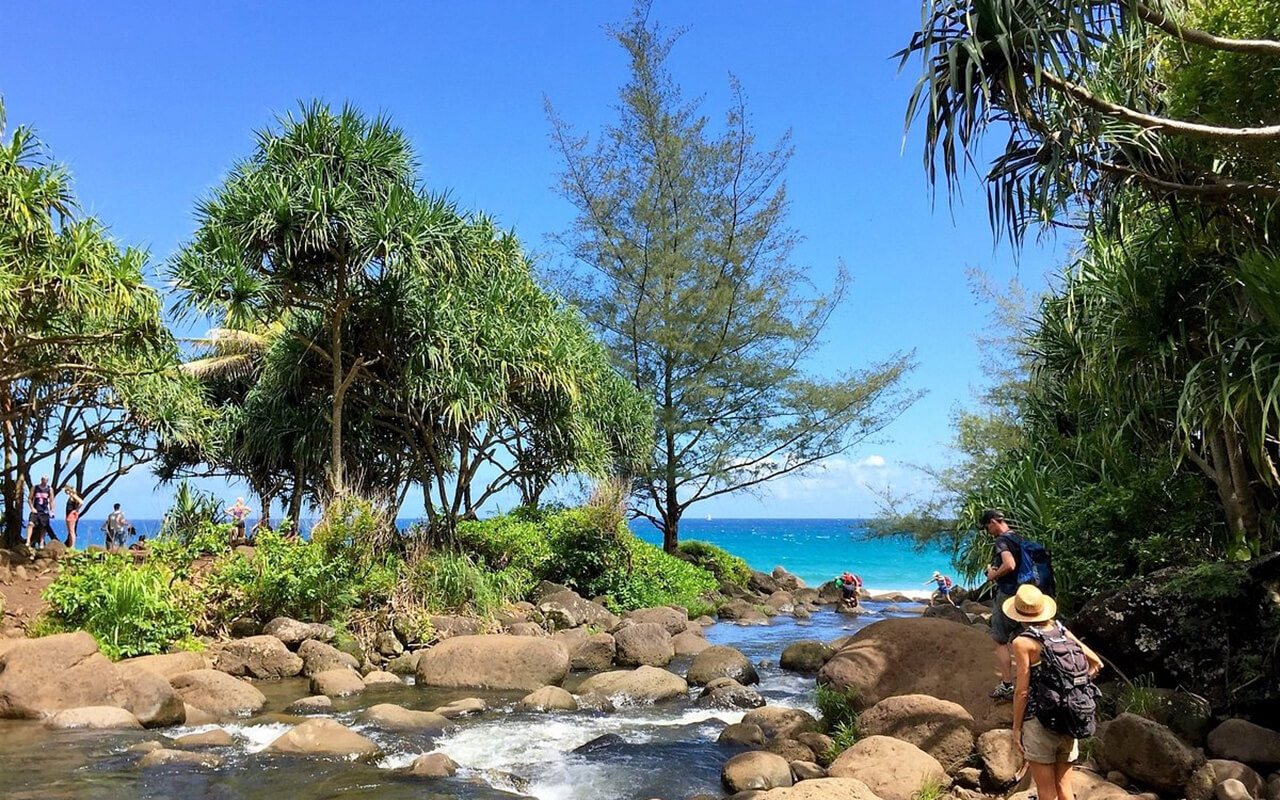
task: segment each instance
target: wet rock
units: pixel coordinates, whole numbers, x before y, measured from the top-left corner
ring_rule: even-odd
[[[371,706],[360,715],[360,720],[369,725],[385,730],[403,732],[425,733],[434,735],[448,729],[452,724],[448,719],[435,712],[412,710],[393,704],[384,703]]]
[[[721,732],[717,741],[723,744],[752,747],[765,745],[765,734],[758,724],[750,723],[735,723],[727,726]]]
[[[770,576],[776,583],[781,591],[796,592],[805,587],[804,583],[800,578],[789,572],[782,566],[776,566],[771,572]]]
[[[747,624],[768,624],[768,617],[752,605],[744,600],[733,600],[721,606],[717,611],[718,617],[723,620]]]
[[[148,740],[132,745],[126,749],[126,752],[143,754],[164,748],[163,744],[157,740]]]
[[[733,679],[721,678],[713,681],[706,686],[695,703],[700,707],[718,708],[729,710],[761,708],[767,702],[756,690],[743,686]]]
[[[90,706],[59,711],[46,720],[45,727],[54,730],[98,730],[121,729],[141,729],[142,725],[134,715],[122,708],[111,706]]]
[[[721,782],[725,789],[732,793],[750,790],[767,790],[780,787],[789,787],[794,785],[789,763],[783,758],[775,754],[762,751],[753,751],[732,756],[722,767]]]
[[[211,724],[215,723],[219,721],[218,717],[204,710],[191,705],[184,703],[185,723],[190,726],[195,726]]]
[[[1166,727],[1131,713],[1124,713],[1108,723],[1098,740],[1098,759],[1103,768],[1119,770],[1131,778],[1162,793],[1175,793],[1185,786],[1202,760],[1198,753],[1183,742]]]
[[[687,680],[690,685],[697,686],[705,685],[716,678],[725,677],[731,678],[743,685],[758,683],[758,675],[753,665],[743,654],[734,648],[722,646],[710,646],[695,657],[688,671]]]
[[[618,618],[601,604],[583,598],[575,592],[565,587],[548,595],[538,602],[537,611],[542,615],[553,630],[558,630],[589,625],[608,629],[617,624]]]
[[[671,607],[656,607],[629,611],[624,618],[638,624],[649,623],[661,625],[670,636],[675,636],[688,630],[688,620],[687,613]]]
[[[390,659],[386,665],[386,670],[397,675],[410,675],[415,674],[419,657],[424,651],[415,651]]]
[[[139,667],[120,664],[115,667],[124,684],[126,693],[124,708],[132,713],[144,727],[153,728],[182,724],[186,721],[185,705],[167,679],[156,673]]]
[[[827,755],[833,747],[834,743],[831,737],[815,731],[797,733],[794,738],[807,746],[815,754],[817,762],[825,767],[831,762]]]
[[[231,735],[222,728],[209,731],[189,734],[175,738],[173,742],[174,747],[182,749],[188,749],[218,747],[230,747],[235,745],[235,741]]]
[[[753,571],[749,577],[747,583],[747,588],[751,591],[759,595],[766,596],[770,595],[782,588],[777,581],[770,575],[760,571]]]
[[[621,666],[627,667],[642,666],[662,667],[669,663],[674,657],[674,650],[670,633],[663,625],[656,623],[635,623],[616,631],[614,637],[616,648],[615,661]]]
[[[366,688],[399,688],[405,685],[399,676],[390,672],[382,671],[373,671],[363,677],[363,681]]]
[[[212,669],[200,669],[174,676],[170,683],[184,703],[204,711],[216,718],[253,714],[261,710],[266,704],[266,698],[260,691],[245,681]],[[195,724],[188,714],[188,724]]]
[[[447,755],[443,753],[430,753],[417,757],[409,768],[409,774],[419,777],[432,778],[451,777],[455,775],[459,766]]]
[[[783,651],[780,662],[781,669],[790,671],[806,673],[817,673],[823,665],[833,657],[835,652],[829,645],[817,640],[801,640],[791,644]]]
[[[201,653],[185,652],[172,653],[142,656],[126,659],[117,662],[117,666],[143,669],[159,675],[167,681],[176,675],[195,670],[211,668],[211,663]]]
[[[310,691],[314,694],[325,695],[331,697],[341,697],[359,693],[364,691],[366,687],[362,677],[357,673],[349,669],[341,668],[324,671],[311,676],[310,683]]]
[[[285,713],[298,715],[319,714],[324,714],[332,711],[333,705],[331,698],[325,695],[314,695],[296,700],[285,709]]]
[[[553,686],[546,686],[522,698],[516,705],[516,710],[541,712],[550,711],[576,711],[579,705],[572,694],[562,688]]]
[[[546,685],[560,685],[568,673],[570,656],[563,644],[550,639],[494,635],[490,636],[464,636],[450,638],[426,651],[419,659],[417,670],[417,682],[422,685],[455,688],[472,688],[531,691]]]
[[[96,641],[86,632],[76,632],[33,639],[7,640],[0,644],[0,698],[0,718],[40,719],[65,709],[105,705],[124,707],[129,695],[118,671],[99,651]]]
[[[885,699],[863,712],[858,719],[859,732],[864,736],[875,735],[889,736],[915,745],[936,759],[948,770],[968,759],[974,747],[973,719],[971,715],[959,704],[924,695],[903,695]]]
[[[764,800],[881,800],[862,782],[857,779],[828,777],[800,782],[790,788],[782,788],[754,794],[753,799]]]
[[[982,734],[977,740],[976,749],[986,774],[993,785],[1003,787],[1012,784],[1017,778],[1023,766],[1023,760],[1014,743],[1011,729],[993,729]]]
[[[700,632],[696,633],[691,629],[672,637],[672,644],[676,656],[685,655],[696,655],[707,649],[710,645]]]
[[[625,745],[625,740],[619,735],[610,733],[599,736],[577,747],[572,752],[578,755],[590,755],[608,751],[613,748]]]
[[[1261,769],[1273,769],[1280,766],[1280,732],[1240,719],[1230,719],[1215,727],[1208,736],[1208,751],[1214,757],[1242,762]]]
[[[485,700],[474,698],[465,698],[457,700],[435,709],[435,713],[450,719],[481,713],[488,709]]]
[[[766,706],[748,712],[743,718],[743,723],[753,723],[760,726],[768,739],[780,738],[793,738],[800,733],[817,730],[818,722],[812,715],[800,709],[781,706]]]
[[[598,695],[609,699],[617,705],[645,705],[687,697],[688,686],[684,679],[663,669],[647,666],[642,666],[633,670],[619,670],[593,675],[581,684],[578,693],[580,698],[592,695]]]
[[[575,670],[587,670],[597,672],[610,669],[615,658],[616,648],[614,637],[607,633],[599,633],[584,638],[571,648],[571,668]]]
[[[777,738],[767,743],[765,750],[780,756],[789,762],[798,761],[813,761],[817,755],[807,746],[794,738]]]
[[[795,781],[815,780],[828,777],[825,769],[815,762],[810,761],[796,760],[789,763]]]
[[[217,655],[213,668],[234,676],[262,679],[292,677],[302,672],[304,663],[302,658],[290,651],[280,639],[266,634],[234,640],[227,643]]]
[[[186,751],[162,748],[149,752],[142,756],[137,765],[138,769],[147,770],[166,768],[189,768],[216,769],[222,766],[223,758],[215,753],[194,751]]]
[[[276,637],[289,648],[295,650],[306,640],[313,639],[325,642],[333,641],[336,632],[329,626],[317,623],[307,623],[286,617],[277,617],[268,622],[263,628],[263,634]]]
[[[828,774],[834,777],[855,778],[864,782],[871,791],[885,800],[913,800],[924,780],[935,781],[944,789],[950,787],[951,781],[940,763],[915,745],[885,736],[870,736],[860,740],[841,754],[828,769]]]
[[[764,600],[764,604],[778,613],[791,613],[795,607],[795,600],[793,596],[790,592],[784,590],[780,590],[771,594]]]
[[[274,754],[343,758],[371,759],[380,752],[376,743],[331,719],[320,718],[306,721],[296,726],[267,746],[263,752]]]

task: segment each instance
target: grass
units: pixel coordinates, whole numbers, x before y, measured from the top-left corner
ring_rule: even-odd
[[[1164,702],[1163,698],[1154,685],[1154,680],[1149,676],[1140,676],[1121,690],[1116,703],[1116,714],[1128,712],[1151,719]]]
[[[944,792],[943,784],[936,776],[928,775],[923,778],[919,787],[912,795],[912,800],[939,800],[942,796]]]
[[[833,740],[823,756],[828,763],[836,758],[839,754],[859,740],[860,734],[858,726],[859,708],[859,694],[856,689],[837,690],[819,683],[815,692],[815,703],[819,711],[822,724]]]

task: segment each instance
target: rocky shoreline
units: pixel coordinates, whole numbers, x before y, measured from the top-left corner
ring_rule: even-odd
[[[459,772],[459,764],[433,744],[463,720],[495,711],[482,696],[463,696],[427,710],[379,701],[379,693],[408,686],[513,697],[515,711],[539,715],[622,715],[639,708],[684,703],[735,719],[720,730],[722,795],[698,794],[699,800],[722,797],[804,800],[919,800],[926,795],[966,800],[1000,796],[1025,800],[1030,792],[1009,732],[1011,707],[988,698],[992,667],[984,604],[913,606],[908,597],[874,597],[883,612],[898,613],[831,641],[800,639],[786,643],[776,655],[778,665],[848,699],[857,715],[857,741],[841,752],[819,718],[805,709],[769,704],[758,689],[757,664],[734,648],[708,643],[709,616],[691,621],[683,608],[645,608],[620,616],[564,587],[544,583],[530,601],[512,606],[495,622],[463,617],[434,617],[432,641],[422,642],[388,627],[365,649],[325,625],[279,617],[262,626],[244,619],[232,638],[201,653],[181,652],[109,662],[86,632],[0,641],[0,717],[39,721],[51,731],[99,732],[152,730],[156,735],[127,747],[134,771],[218,771],[237,744],[224,726],[264,718],[265,689],[289,679],[308,687],[281,712],[265,717],[282,729],[261,751],[266,757],[372,763],[383,755],[370,730],[414,737],[423,752],[396,771],[407,780],[445,780]],[[1207,704],[1191,695],[1165,694],[1176,711],[1161,721],[1128,712],[1104,723],[1073,779],[1081,800],[1128,797],[1239,800],[1280,800],[1280,734],[1241,719],[1216,720]],[[835,588],[812,589],[780,569],[756,575],[719,610],[719,623],[764,627],[779,615],[804,620],[836,604]],[[334,719],[335,702],[359,705],[352,727]],[[167,735],[196,725],[200,731]]]

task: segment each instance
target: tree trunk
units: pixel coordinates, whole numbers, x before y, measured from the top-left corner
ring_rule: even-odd
[[[0,412],[5,418],[3,425],[3,469],[2,484],[4,507],[3,534],[3,546],[7,549],[14,549],[23,540],[22,519],[23,486],[21,478],[18,473],[15,455],[13,424],[9,417],[12,410],[12,402],[7,386],[0,388]]]
[[[343,492],[342,437],[342,385],[343,381],[342,360],[341,314],[335,312],[330,324],[332,368],[331,446],[330,481],[330,490],[335,496]]]

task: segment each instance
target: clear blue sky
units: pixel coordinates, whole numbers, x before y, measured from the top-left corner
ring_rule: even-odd
[[[581,130],[595,131],[614,118],[617,87],[627,78],[624,54],[603,32],[604,24],[626,20],[631,7],[625,2],[478,2],[466,3],[305,3],[107,4],[80,2],[6,4],[0,24],[0,85],[11,125],[33,123],[58,160],[70,165],[83,206],[107,223],[121,242],[147,247],[159,266],[193,230],[193,202],[216,186],[233,161],[251,152],[254,131],[306,98],[353,102],[367,112],[385,111],[412,136],[428,187],[448,191],[462,206],[489,211],[553,263],[558,257],[546,235],[566,229],[573,211],[553,190],[560,164],[549,145],[543,97]],[[816,369],[837,371],[901,349],[916,349],[920,366],[910,381],[929,394],[884,434],[819,476],[781,481],[754,497],[723,499],[693,509],[696,516],[863,516],[876,510],[866,482],[918,489],[923,480],[909,465],[938,463],[945,455],[950,413],[981,380],[974,336],[985,323],[965,280],[966,268],[982,268],[1001,282],[1016,274],[1031,286],[1041,286],[1068,243],[1031,244],[1016,264],[1007,246],[994,247],[978,179],[965,181],[965,204],[952,208],[926,186],[917,136],[903,143],[904,108],[918,73],[914,63],[901,75],[893,57],[921,20],[918,3],[772,2],[733,0],[692,3],[656,0],[652,16],[668,27],[687,27],[669,64],[687,94],[705,96],[705,110],[716,117],[723,110],[730,72],[744,84],[757,135],[764,143],[791,128],[796,151],[787,175],[792,224],[806,237],[794,256],[820,286],[830,286],[836,263],[843,258],[855,280],[849,304],[833,323]],[[115,492],[136,517],[159,516],[169,496],[141,472],[123,480]],[[419,497],[404,509],[408,516],[422,511]]]

